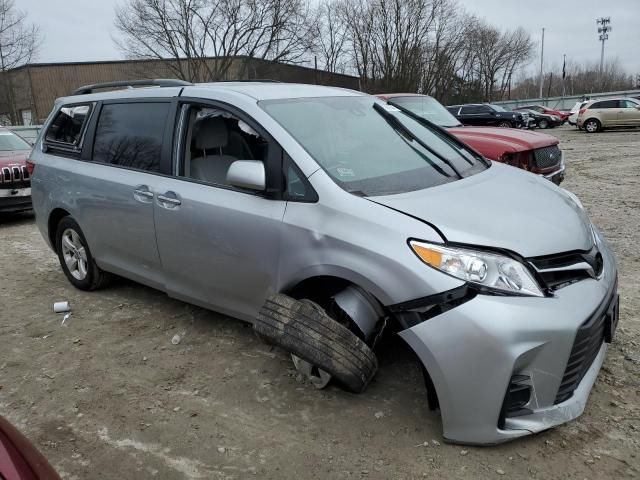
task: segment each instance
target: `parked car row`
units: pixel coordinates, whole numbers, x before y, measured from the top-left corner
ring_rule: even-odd
[[[401,95],[378,98],[338,88],[271,83],[194,84],[166,80],[147,83],[159,87],[104,91],[124,84],[91,85],[57,101],[31,154],[33,205],[39,230],[56,255],[69,282],[82,291],[104,287],[114,273],[162,290],[171,296],[251,322],[257,334],[290,353],[296,369],[321,389],[332,381],[353,392],[362,392],[378,370],[374,347],[382,334],[395,331],[420,358],[431,408],[440,408],[445,439],[462,443],[493,444],[532,434],[580,416],[618,324],[617,270],[613,253],[574,195],[523,168],[557,166],[558,143],[533,132],[464,127],[431,98]],[[503,121],[518,122],[520,113],[494,111]],[[500,157],[493,163],[477,150]]]
[[[436,100],[429,96],[414,94],[386,94],[377,96],[406,112],[446,129],[450,133],[489,159],[518,167],[543,176],[558,184],[563,181],[565,167],[562,152],[558,146],[559,142],[557,138],[549,135],[520,130],[499,128],[464,126],[459,119],[451,114],[451,108],[445,108]]]
[[[465,105],[456,105],[447,107],[447,110],[459,120],[463,125],[480,126],[494,126],[502,128],[521,128],[527,126],[522,113],[511,112],[497,105],[487,104],[467,104]]]

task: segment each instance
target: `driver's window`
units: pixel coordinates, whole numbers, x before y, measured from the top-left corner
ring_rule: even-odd
[[[208,183],[219,185],[228,185],[226,178],[228,170],[232,163],[237,160],[260,160],[264,162],[267,158],[268,142],[246,122],[226,110],[207,106],[192,106],[186,106],[187,125],[183,159],[179,167],[179,176],[190,178]]]

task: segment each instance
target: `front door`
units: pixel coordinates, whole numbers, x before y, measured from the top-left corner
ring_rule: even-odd
[[[158,186],[155,208],[156,235],[165,279],[165,288],[171,296],[251,321],[277,283],[280,242],[286,201],[268,198],[261,192],[254,192],[233,187],[226,182],[226,172],[235,160],[260,160],[267,164],[271,154],[281,156],[277,146],[270,143],[248,124],[229,111],[209,106],[187,104],[182,107],[183,130],[179,135],[178,157],[173,177],[163,177]]]
[[[640,126],[640,103],[636,103],[630,100],[620,100],[620,108],[618,112],[618,124],[621,126]]]

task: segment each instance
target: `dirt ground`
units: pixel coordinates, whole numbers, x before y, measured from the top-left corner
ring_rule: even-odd
[[[616,252],[620,270],[621,322],[583,417],[553,430],[496,447],[464,447],[443,443],[439,415],[428,410],[421,374],[415,361],[399,340],[390,339],[379,353],[380,371],[364,395],[351,395],[335,387],[320,392],[300,380],[286,354],[262,344],[243,323],[169,298],[161,293],[122,279],[103,291],[86,293],[71,288],[29,216],[4,218],[0,226],[0,412],[25,432],[65,479],[117,478],[122,479],[245,478],[298,479],[529,478],[547,479],[636,478],[640,476],[640,237],[640,130],[609,132],[589,136],[567,127],[550,131],[561,139],[567,162],[567,180],[563,186],[577,194]],[[52,313],[52,303],[69,299],[74,314],[61,326],[62,317]],[[177,346],[170,341],[176,333],[183,337]]]

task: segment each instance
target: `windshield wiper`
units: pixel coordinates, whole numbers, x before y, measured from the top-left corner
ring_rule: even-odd
[[[396,117],[388,111],[380,104],[374,102],[373,106],[374,110],[382,116],[392,128],[409,139],[418,143],[422,147],[445,163],[457,175],[459,179],[463,179],[463,177],[459,170],[447,159],[435,151],[420,139]],[[439,173],[447,175],[439,166],[427,159],[432,166],[439,171]]]
[[[482,156],[477,154],[469,149],[469,148],[454,135],[446,131],[446,129],[439,125],[432,122],[425,118],[420,116],[404,107],[392,102],[388,103],[397,108],[405,114],[425,127],[433,130],[438,134],[443,135],[455,143],[459,148],[467,150],[476,158],[478,159],[487,166],[490,166],[490,162]],[[463,157],[467,163],[474,165],[464,155]],[[460,123],[452,127],[463,127],[463,124]]]

